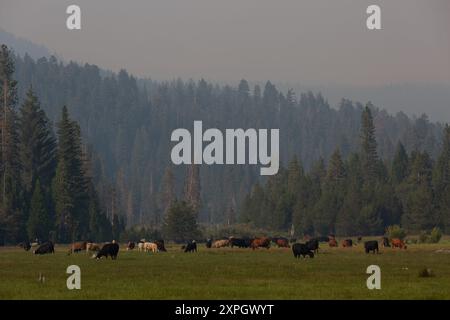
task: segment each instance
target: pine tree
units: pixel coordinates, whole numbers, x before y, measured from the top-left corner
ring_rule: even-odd
[[[363,204],[363,180],[362,169],[360,163],[360,158],[358,154],[355,153],[350,155],[349,159],[345,162],[345,171],[347,175],[345,182],[345,193],[342,204],[337,214],[336,221],[336,233],[340,235],[348,235],[346,236],[361,234],[359,222],[359,217]]]
[[[39,102],[30,87],[25,101],[20,110],[21,114],[19,121],[20,125],[19,135],[20,139],[20,155],[22,167],[22,179],[25,191],[29,193],[32,191],[32,187],[38,178],[43,186],[49,186],[55,172],[56,162],[55,156],[56,142],[52,132],[51,127],[44,112],[40,107]]]
[[[58,161],[54,186],[54,201],[56,209],[57,224],[60,239],[64,241],[73,241],[77,238],[83,238],[87,236],[89,224],[89,211],[88,184],[83,168],[80,129],[77,123],[71,120],[66,107],[63,107],[61,122],[58,123],[58,146],[57,157]]]
[[[404,198],[404,209],[405,213],[402,217],[402,225],[408,230],[412,232],[417,232],[430,229],[438,223],[436,215],[434,201],[434,195],[431,183],[431,171],[432,166],[430,156],[426,153],[414,152],[411,157],[411,172],[407,180],[407,192]]]
[[[377,176],[378,159],[377,148],[377,144],[375,136],[375,129],[372,116],[371,110],[372,104],[368,103],[365,108],[362,114],[361,123],[361,152],[360,150],[361,158],[361,164],[363,169],[363,173],[366,180],[369,183],[374,180]]]
[[[330,183],[337,183],[342,182],[346,175],[345,170],[344,163],[343,163],[339,149],[337,149],[331,156],[328,168],[327,178],[327,182]]]
[[[44,197],[41,188],[40,180],[38,179],[36,182],[31,202],[29,218],[28,217],[27,228],[28,238],[33,239],[37,238],[44,241],[49,239],[49,235],[52,228],[52,220],[46,205]]]
[[[397,146],[397,148],[392,164],[391,174],[392,180],[394,184],[398,184],[402,183],[404,179],[408,176],[409,163],[409,159],[405,149],[402,143],[400,141]]]
[[[0,176],[0,243],[18,241],[20,238],[25,236],[25,226],[23,213],[22,188],[20,181],[20,169],[21,165],[18,153],[19,137],[18,138],[17,118],[15,107],[17,103],[17,83],[13,78],[14,70],[13,53],[3,44],[0,50],[0,134],[1,142],[0,157],[1,161]]]
[[[55,204],[56,219],[55,222],[58,239],[64,242],[71,241],[71,228],[73,220],[72,212],[75,205],[73,197],[71,194],[70,178],[68,172],[65,161],[63,159],[59,159],[53,184],[53,200]]]
[[[165,221],[163,227],[163,233],[166,238],[178,242],[185,242],[190,240],[194,240],[201,236],[197,224],[196,217],[196,213],[192,206],[185,201],[179,201],[175,200],[171,205],[165,218]]]
[[[45,201],[45,206],[49,212],[52,210],[51,196],[51,182],[55,175],[56,163],[56,141],[50,124],[44,112],[40,107],[39,101],[30,88],[27,93],[26,99],[20,110],[19,127],[19,153],[21,165],[21,174],[24,196],[24,201],[23,203],[25,216],[28,216],[33,187],[38,179],[40,181],[41,191]]]

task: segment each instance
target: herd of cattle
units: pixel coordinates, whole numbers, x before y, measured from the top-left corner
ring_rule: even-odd
[[[217,240],[209,239],[206,240],[206,248],[220,248],[227,247],[250,248],[254,250],[258,248],[264,248],[269,249],[272,243],[281,248],[290,248],[292,243],[292,251],[295,258],[304,257],[308,256],[312,259],[319,250],[319,243],[324,242],[328,243],[328,247],[338,247],[338,243],[334,235],[324,237],[319,237],[310,239],[306,239],[305,243],[297,243],[295,239],[289,239],[281,237],[238,238],[232,237]],[[68,252],[69,255],[75,253],[85,251],[86,254],[95,253],[92,257],[97,259],[110,257],[114,260],[116,259],[119,251],[119,245],[114,240],[110,243],[101,244],[88,241],[83,241],[72,243]],[[129,241],[126,245],[126,250],[129,251],[135,249],[140,252],[145,252],[154,253],[166,251],[164,240],[146,241],[144,238],[137,242]],[[54,244],[50,241],[41,244],[37,241],[33,243],[24,242],[18,245],[28,251],[35,246],[34,254],[46,254],[55,252]],[[387,237],[383,237],[381,242],[384,247],[388,247],[406,249],[407,247],[403,241],[399,239],[392,239],[390,242]],[[366,253],[379,253],[379,248],[377,240],[364,241],[364,248]],[[197,242],[193,240],[180,247],[185,252],[197,252]],[[346,239],[342,241],[342,247],[346,248],[350,248],[362,242],[362,238],[358,237],[356,243],[351,239]]]

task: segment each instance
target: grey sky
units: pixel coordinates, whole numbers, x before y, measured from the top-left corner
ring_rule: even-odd
[[[450,0],[307,0],[129,0],[0,0],[0,28],[49,48],[65,59],[93,63],[111,70],[125,68],[134,74],[159,79],[204,77],[211,80],[236,82],[240,79],[280,81],[313,85],[327,85],[331,84],[371,86],[409,82],[450,83]],[[369,4],[380,4],[382,11],[382,31],[370,31],[365,28],[366,9]],[[71,4],[79,4],[82,11],[82,31],[70,31],[65,28],[66,7]]]

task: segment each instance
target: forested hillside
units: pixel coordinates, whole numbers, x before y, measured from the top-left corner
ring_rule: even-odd
[[[31,86],[51,122],[56,123],[61,118],[61,106],[67,105],[69,113],[80,125],[82,135],[95,151],[92,161],[94,167],[92,176],[107,215],[120,214],[126,217],[127,225],[142,224],[157,225],[161,223],[165,205],[164,196],[170,188],[166,183],[172,179],[163,179],[164,172],[170,167],[171,131],[181,127],[191,129],[194,120],[203,120],[203,128],[280,128],[280,142],[281,162],[286,165],[296,156],[307,172],[321,159],[327,162],[336,149],[340,150],[340,158],[345,159],[360,148],[361,117],[364,109],[362,104],[344,100],[337,106],[330,106],[320,93],[307,93],[281,92],[268,81],[264,87],[250,87],[244,79],[234,87],[216,85],[202,80],[197,82],[177,80],[165,82],[137,79],[125,71],[114,74],[105,72],[93,65],[63,64],[54,58],[42,58],[36,61],[27,56],[21,57],[17,56],[15,77],[18,82],[18,93],[20,104],[24,101],[26,93]],[[254,184],[261,179],[257,167],[237,166],[200,166],[201,205],[200,222],[221,223],[240,220],[240,205]],[[374,124],[378,156],[385,160],[393,160],[398,142],[402,142],[406,153],[426,151],[433,160],[440,154],[443,128],[440,124],[430,123],[425,115],[417,119],[411,119],[402,113],[391,115],[376,106],[370,106]],[[176,196],[182,197],[185,177],[189,175],[184,165],[170,169]]]

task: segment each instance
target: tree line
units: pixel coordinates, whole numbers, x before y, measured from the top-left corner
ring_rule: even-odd
[[[364,106],[345,99],[334,109],[321,94],[305,93],[298,96],[291,90],[280,92],[269,80],[264,86],[253,85],[242,79],[236,86],[214,84],[202,79],[198,81],[190,80],[156,81],[149,79],[138,79],[123,70],[117,73],[109,72],[90,64],[64,63],[53,57],[34,60],[27,55],[13,57],[16,68],[14,76],[17,80],[17,93],[19,100],[23,101],[31,85],[51,123],[60,122],[61,106],[66,104],[71,116],[79,124],[91,166],[91,180],[104,213],[111,222],[115,216],[124,217],[128,226],[144,225],[148,228],[163,228],[167,209],[167,190],[172,190],[177,199],[183,199],[189,166],[174,166],[170,168],[173,178],[168,189],[164,172],[170,165],[170,133],[177,128],[190,128],[194,120],[201,120],[205,127],[213,127],[222,130],[229,128],[280,128],[281,162],[286,164],[296,155],[304,170],[312,172],[321,158],[328,162],[337,147],[342,159],[350,159],[360,146],[359,134]],[[207,224],[234,224],[243,214],[241,205],[252,186],[266,183],[254,166],[202,166],[199,176],[201,205],[196,216],[199,222]],[[444,129],[442,124],[430,122],[426,115],[409,117],[403,113],[392,115],[374,106],[370,106],[374,126],[378,157],[391,163],[396,155],[396,145],[401,141],[408,155],[415,151],[427,153],[432,160],[440,155]]]
[[[205,80],[193,81],[176,80],[163,82],[146,79],[138,79],[123,70],[118,73],[108,72],[90,64],[64,63],[53,57],[33,60],[28,55],[11,57],[15,64],[14,78],[18,80],[17,95],[19,101],[25,101],[28,89],[32,87],[51,123],[59,123],[61,119],[61,106],[66,104],[71,116],[79,125],[83,141],[90,143],[80,147],[90,164],[87,171],[98,200],[93,202],[92,207],[99,206],[107,221],[126,221],[127,226],[141,225],[151,229],[163,230],[168,206],[167,196],[185,199],[186,183],[190,168],[186,166],[170,166],[170,133],[177,128],[189,128],[195,119],[203,121],[205,127],[213,127],[223,130],[227,128],[281,128],[281,162],[287,164],[297,155],[299,163],[308,176],[332,157],[337,147],[345,166],[359,153],[360,145],[361,118],[365,108],[362,104],[343,99],[337,108],[332,108],[321,94],[305,93],[298,96],[291,90],[283,94],[269,81],[264,86],[252,85],[243,79],[237,86],[211,84]],[[255,184],[262,185],[272,184],[261,178],[253,165],[236,166],[203,166],[198,173],[198,192],[201,203],[195,216],[199,222],[206,224],[231,224],[244,220],[243,202],[248,192]],[[402,113],[393,115],[370,105],[379,160],[387,167],[393,162],[398,142],[403,145],[409,161],[415,152],[426,152],[432,161],[440,155],[443,145],[445,128],[442,124],[430,122],[426,115],[411,118]],[[164,168],[169,168],[173,177],[168,187]],[[329,205],[324,199],[322,206]]]
[[[82,143],[80,128],[77,122],[70,118],[67,107],[63,107],[56,126],[57,130],[56,135],[32,87],[28,89],[22,104],[17,111],[18,99],[17,89],[18,83],[14,79],[14,58],[10,50],[3,45],[0,51],[0,106],[1,156],[0,177],[2,182],[0,188],[0,243],[15,243],[28,239],[51,240],[61,242],[70,242],[77,239],[92,239],[92,241],[109,240],[120,233],[125,227],[123,220],[117,214],[111,222],[102,211],[97,193],[92,181],[90,155],[89,151]]]
[[[365,107],[361,117],[361,122],[359,150],[344,158],[339,148],[334,151],[327,164],[322,158],[315,162],[307,173],[301,163],[295,156],[276,176],[269,178],[265,185],[256,184],[243,200],[240,221],[271,230],[290,232],[297,235],[322,235],[335,234],[343,236],[372,235],[384,234],[386,227],[393,225],[400,225],[411,233],[418,234],[423,231],[428,231],[438,227],[450,233],[450,126],[445,126],[441,150],[435,162],[427,151],[413,150],[409,155],[403,144],[399,142],[392,160],[382,160],[379,156],[371,105]]]

